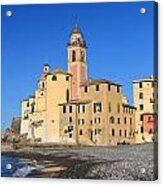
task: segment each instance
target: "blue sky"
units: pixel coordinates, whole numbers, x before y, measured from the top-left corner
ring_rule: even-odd
[[[135,2],[130,3],[109,3],[87,4],[60,4],[56,5],[52,4],[46,5],[25,5],[2,6],[2,94],[2,130],[9,125],[13,116],[21,115],[21,107],[20,102],[23,98],[27,98],[32,95],[37,87],[37,81],[40,75],[44,63],[48,61],[52,69],[59,67],[67,70],[67,44],[69,40],[70,33],[75,23],[75,17],[78,17],[77,23],[81,29],[88,46],[87,55],[87,60],[90,78],[106,78],[117,82],[123,85],[123,93],[129,97],[130,103],[132,103],[132,80],[148,76],[153,74],[153,13],[153,2]],[[146,14],[140,14],[140,8],[145,7],[147,10]],[[7,9],[12,11],[12,16],[7,18],[6,14]]]

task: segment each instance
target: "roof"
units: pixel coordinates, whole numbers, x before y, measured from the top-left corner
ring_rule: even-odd
[[[39,80],[45,80],[48,75],[62,74],[68,75],[71,76],[73,75],[69,73],[68,72],[63,70],[60,68],[56,68],[56,69],[50,72],[42,72],[41,76],[40,76]]]
[[[101,84],[109,84],[119,86],[123,86],[121,85],[116,83],[105,79],[90,79],[88,80],[87,80],[80,84],[82,85],[79,86],[87,86]]]
[[[68,73],[69,72],[62,70],[64,69],[58,68],[57,68],[49,73],[54,74],[52,73],[56,74],[60,74],[71,75],[72,77],[72,74]]]
[[[131,105],[127,104],[123,104],[124,107],[132,108],[133,109],[137,109],[137,108]]]
[[[157,115],[157,113],[156,112],[152,113],[151,113],[147,112],[149,113],[144,113],[141,115]]]
[[[151,76],[143,79],[133,80],[133,83],[148,82],[157,82],[158,81],[155,77]]]

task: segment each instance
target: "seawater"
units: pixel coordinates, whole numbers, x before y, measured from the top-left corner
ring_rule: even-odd
[[[34,170],[39,169],[42,167],[38,166],[36,161],[33,161],[25,159],[19,158],[14,156],[2,155],[1,158],[1,176],[4,177],[25,177]],[[6,166],[7,164],[11,164],[11,169],[7,169]]]

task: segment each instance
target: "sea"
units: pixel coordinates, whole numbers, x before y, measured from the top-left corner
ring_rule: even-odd
[[[1,177],[27,177],[32,171],[41,169],[41,166],[38,165],[36,160],[33,160],[25,159],[13,156],[7,155],[2,155],[1,158]]]

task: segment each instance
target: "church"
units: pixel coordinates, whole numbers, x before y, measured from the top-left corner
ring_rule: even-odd
[[[128,144],[135,143],[134,137],[135,125],[135,117],[136,107],[129,105],[127,99],[123,94],[122,85],[107,79],[88,79],[87,64],[87,52],[86,54],[87,46],[84,37],[79,27],[76,24],[72,30],[69,42],[67,46],[68,55],[67,59],[68,67],[67,72],[59,68],[52,70],[48,64],[44,65],[43,70],[38,82],[38,87],[33,96],[21,101],[21,135],[32,142],[45,143],[51,143],[71,145],[107,145]]]

